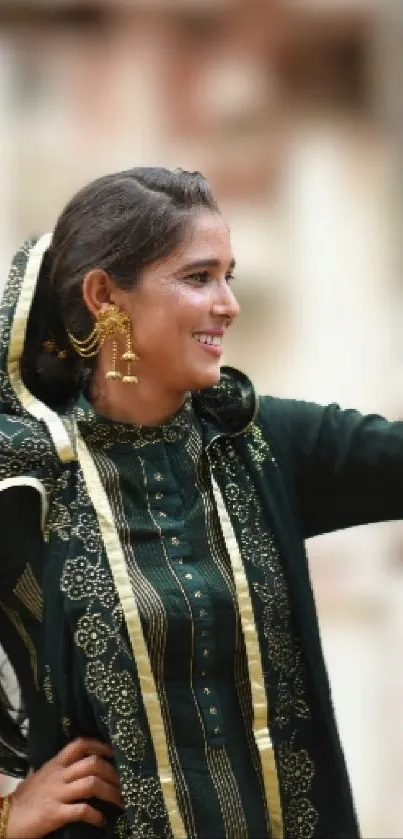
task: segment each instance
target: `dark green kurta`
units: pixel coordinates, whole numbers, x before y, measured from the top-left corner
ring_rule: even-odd
[[[246,658],[231,567],[212,496],[205,434],[189,402],[177,418],[147,435],[144,430],[98,419],[86,403],[80,427],[94,457],[105,488],[112,503],[143,624],[159,691],[182,795],[182,807],[187,816],[189,836],[242,839],[263,839],[269,835],[259,759],[252,731],[252,709]],[[273,537],[260,515],[258,500],[233,451],[228,451],[227,468],[233,470],[232,483],[223,479],[234,503],[235,521],[254,575],[258,606],[272,649],[266,668],[271,712],[281,767],[280,783],[288,825],[288,836],[313,838],[318,822],[318,811],[310,796],[316,797],[311,720],[302,655],[291,624],[289,598],[281,560]],[[76,586],[76,577],[62,583],[67,596]]]
[[[402,426],[348,412],[280,400],[262,399],[257,420],[235,436],[224,431],[206,406],[202,412],[196,397],[195,412],[188,402],[178,416],[161,428],[143,429],[100,419],[84,400],[74,412],[110,501],[144,630],[163,713],[178,797],[188,836],[262,839],[269,835],[259,762],[252,734],[250,689],[232,573],[212,494],[211,475],[219,482],[229,511],[246,568],[260,641],[270,712],[270,729],[275,748],[286,834],[291,839],[356,837],[357,831],[342,757],[335,728],[301,538],[334,526],[397,515],[401,501],[371,478],[372,471],[401,479],[395,457],[402,439]],[[127,801],[141,815],[128,832],[131,837],[168,835],[168,828],[157,828],[164,810],[151,781],[155,759],[145,741],[146,724],[129,669],[130,653],[120,607],[99,553],[99,536],[90,526],[88,503],[80,470],[71,464],[47,483],[50,503],[45,548],[37,538],[38,524],[25,531],[26,545],[19,531],[17,574],[11,549],[1,565],[8,574],[7,618],[22,622],[19,636],[29,667],[19,667],[31,715],[31,756],[36,766],[78,733],[100,736],[113,741]],[[236,413],[238,382],[232,373],[232,394],[224,387]],[[44,619],[40,613],[41,587],[48,593]],[[111,650],[108,646],[111,618],[116,631]],[[140,808],[135,774],[144,793]],[[36,494],[25,486],[26,502]]]

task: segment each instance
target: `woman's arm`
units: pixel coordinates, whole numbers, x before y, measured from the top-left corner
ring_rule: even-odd
[[[259,415],[266,437],[272,442],[279,464],[292,483],[295,490],[305,538],[343,528],[367,523],[403,518],[403,422],[390,422],[378,415],[363,415],[353,410],[341,410],[337,404],[324,407],[312,403],[263,397]]]
[[[80,738],[67,746],[54,758],[48,762],[39,770],[21,782],[10,798],[10,806],[4,835],[4,839],[42,839],[51,833],[69,824],[80,822],[101,828],[106,824],[103,815],[88,799],[97,799],[119,808],[123,807],[119,786],[119,781],[116,771],[110,762],[113,754],[110,747],[93,739]]]

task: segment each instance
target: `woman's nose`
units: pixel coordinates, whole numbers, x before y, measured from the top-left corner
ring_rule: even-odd
[[[224,287],[221,288],[219,293],[216,295],[212,305],[212,313],[216,316],[224,317],[232,322],[237,317],[240,312],[240,307],[234,294],[227,282],[226,282]]]

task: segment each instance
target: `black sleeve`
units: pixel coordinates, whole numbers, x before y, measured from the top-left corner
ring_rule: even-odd
[[[262,401],[260,415],[266,436],[271,439],[281,466],[290,477],[295,490],[305,538],[327,532],[362,524],[403,518],[403,421],[391,422],[378,415],[363,415],[353,410],[342,410],[335,404],[324,407],[311,403],[265,397]]]
[[[38,557],[43,548],[42,519],[42,499],[40,494],[35,488],[25,485],[15,485],[0,490],[0,598],[14,587],[26,563]]]

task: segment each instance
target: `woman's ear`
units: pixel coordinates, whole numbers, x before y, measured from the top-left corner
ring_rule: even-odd
[[[83,298],[86,305],[91,314],[96,318],[100,311],[109,305],[114,303],[114,297],[115,287],[111,279],[107,273],[101,269],[93,269],[84,276],[82,288]]]

